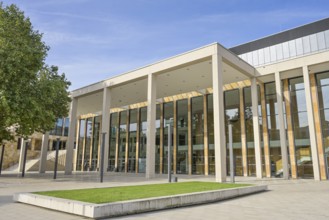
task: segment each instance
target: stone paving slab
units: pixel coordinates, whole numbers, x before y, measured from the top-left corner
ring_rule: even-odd
[[[233,220],[238,219],[249,220],[260,219],[273,220],[282,219],[301,220],[305,219],[328,220],[329,216],[328,203],[329,205],[329,181],[315,181],[311,179],[285,180],[281,179],[267,178],[259,180],[253,177],[236,177],[236,182],[240,183],[259,184],[267,184],[269,190],[265,193],[261,193],[224,201],[201,205],[185,207],[177,209],[164,210],[120,217],[116,217],[109,219],[130,220],[197,220],[202,219],[213,220]],[[12,198],[14,193],[27,192],[72,189],[80,189],[84,188],[121,186],[126,185],[164,183],[166,182],[166,175],[160,175],[151,180],[146,180],[143,175],[129,174],[125,175],[119,174],[106,173],[104,177],[104,183],[99,183],[99,175],[96,173],[73,173],[73,175],[65,175],[59,171],[57,180],[52,179],[53,173],[48,173],[40,175],[27,172],[25,178],[20,178],[18,174],[9,173],[3,172],[0,178],[0,220],[19,220],[23,219],[36,220],[70,220],[87,219],[84,217],[68,214],[28,205],[13,202]],[[214,176],[196,176],[178,175],[180,181],[215,181]]]
[[[100,218],[120,216],[146,212],[188,206],[192,205],[210,203],[238,197],[265,191],[267,190],[267,185],[259,185],[257,186],[252,186],[229,189],[216,190],[184,194],[151,198],[117,202],[101,204],[95,204],[71,200],[52,197],[28,193],[20,193],[14,194],[14,201],[37,206],[54,210],[83,216],[91,218]]]

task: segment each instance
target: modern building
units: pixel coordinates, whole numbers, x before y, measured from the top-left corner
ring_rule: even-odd
[[[228,123],[233,125],[234,175],[264,177],[303,178],[313,178],[317,180],[327,180],[329,175],[329,18],[318,21],[228,49],[218,43],[214,43],[90,85],[73,91],[72,96],[68,142],[66,146],[66,172],[98,170],[100,164],[101,144],[104,136],[104,166],[108,172],[145,173],[146,178],[151,178],[156,174],[168,173],[168,137],[172,143],[172,164],[171,169],[174,174],[205,175],[215,175],[217,181],[224,182],[229,171],[228,136]],[[168,133],[168,127],[171,123],[172,132]]]

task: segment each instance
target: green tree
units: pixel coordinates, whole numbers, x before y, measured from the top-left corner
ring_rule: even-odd
[[[57,118],[66,116],[68,112],[68,105],[70,101],[68,90],[70,83],[66,78],[64,74],[58,74],[58,68],[54,66],[49,67],[45,63],[45,59],[49,48],[42,40],[42,34],[33,29],[31,22],[17,6],[13,5],[5,6],[0,1],[0,141],[13,139],[14,135],[26,137],[36,131],[40,132],[44,132],[52,129]]]

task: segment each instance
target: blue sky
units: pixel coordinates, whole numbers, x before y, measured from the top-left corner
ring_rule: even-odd
[[[30,18],[35,29],[44,34],[44,40],[51,48],[46,62],[50,65],[57,65],[72,83],[71,90],[99,81],[177,54],[203,46],[217,41],[228,48],[237,45],[327,17],[329,16],[329,0],[311,0],[306,1],[284,0],[184,0],[4,0],[4,5],[14,3]]]

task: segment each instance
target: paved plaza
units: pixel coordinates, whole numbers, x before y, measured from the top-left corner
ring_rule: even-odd
[[[318,219],[329,219],[329,181],[324,181],[320,182],[312,180],[291,180],[287,181],[279,179],[270,179],[258,180],[251,178],[238,177],[235,181],[239,182],[257,184],[267,184],[269,187],[269,191],[262,193],[252,195],[215,203],[167,210],[114,218],[111,219],[169,219],[173,220],[180,219],[188,220],[199,219]],[[52,180],[52,173],[42,175],[29,173],[23,178],[16,174],[10,173],[3,173],[0,177],[0,219],[28,219],[32,220],[36,219],[59,219],[63,220],[74,219],[87,219],[82,217],[58,212],[23,204],[13,202],[12,197],[14,193],[50,190],[103,187],[141,184],[162,183],[166,182],[166,175],[160,175],[150,181],[146,180],[143,175],[129,174],[106,174],[103,183],[99,183],[99,177],[97,173],[76,173],[72,175],[65,175],[59,172],[57,180]],[[214,181],[214,177],[194,176],[179,176],[179,181],[189,181],[193,180],[202,181]]]

